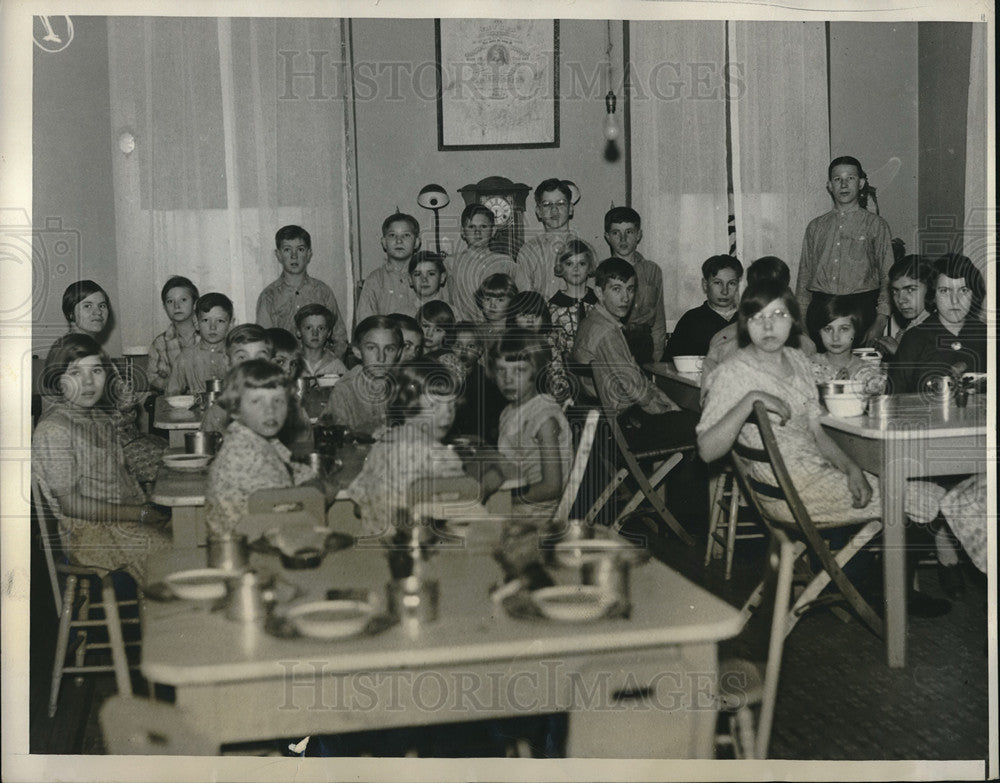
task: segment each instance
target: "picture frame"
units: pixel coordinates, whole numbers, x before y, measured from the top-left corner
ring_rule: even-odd
[[[438,149],[442,151],[459,150],[553,148],[559,146],[559,58],[558,19],[436,19],[435,23],[438,135]]]

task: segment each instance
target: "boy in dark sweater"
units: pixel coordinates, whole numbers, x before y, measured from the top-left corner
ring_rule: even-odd
[[[706,356],[712,336],[736,319],[739,296],[739,287],[744,268],[734,256],[718,255],[709,258],[702,265],[702,288],[707,298],[702,305],[686,312],[678,322],[666,347],[666,357],[671,358],[678,356]]]

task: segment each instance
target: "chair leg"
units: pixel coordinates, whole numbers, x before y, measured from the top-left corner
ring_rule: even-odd
[[[723,496],[724,490],[725,472],[713,476],[710,480],[709,505],[709,529],[703,566],[708,566],[718,547],[715,536],[720,520],[720,509],[719,504]]]
[[[654,488],[683,458],[683,453],[674,453],[647,479],[635,459],[629,454],[624,455],[625,459],[631,470],[633,477],[639,485],[639,490],[619,516],[615,523],[615,530],[620,529],[622,520],[645,500],[649,502],[660,517],[674,533],[690,546],[694,544],[694,540],[667,508]]]
[[[87,646],[89,639],[89,627],[76,628],[79,639],[75,649],[75,663],[76,667],[82,667],[86,661]],[[91,612],[92,604],[90,592],[92,586],[90,580],[86,580],[84,584],[85,589],[82,594],[82,601],[77,614],[78,619],[88,621],[91,619]],[[83,676],[78,674],[75,678],[75,682],[78,686],[83,684]]]
[[[65,659],[67,653],[70,628],[74,607],[77,582],[77,577],[71,574],[67,576],[60,615],[53,669],[48,712],[50,718],[54,717],[60,688]]]
[[[725,580],[730,580],[735,549],[738,524],[739,498],[739,489],[733,476],[729,473],[730,495],[728,513],[728,519],[726,553]]]
[[[104,611],[107,622],[112,661],[119,694],[123,696],[132,696],[132,690],[127,657],[124,642],[120,617],[117,602],[117,597],[110,574],[102,578],[102,598],[104,605]]]

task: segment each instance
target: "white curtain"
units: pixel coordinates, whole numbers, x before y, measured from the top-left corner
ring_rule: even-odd
[[[642,217],[644,238],[638,250],[663,269],[666,318],[672,322],[703,300],[700,266],[707,257],[728,252],[725,92],[725,30],[723,22],[648,22],[631,26],[632,93],[631,98],[631,153],[633,162],[633,205]]]
[[[237,19],[138,17],[109,19],[109,62],[113,134],[133,134],[135,151],[114,150],[114,162],[119,290],[115,303],[124,345],[146,345],[168,324],[159,300],[160,287],[173,273],[190,277],[202,292],[224,292],[234,301],[237,322],[253,321],[258,293],[281,272],[273,254],[275,230],[288,223],[300,224],[311,233],[314,254],[308,273],[332,286],[345,319],[353,316],[353,219],[347,194],[351,172],[345,107],[346,38],[337,19]]]
[[[794,287],[804,233],[809,220],[833,207],[825,188],[830,158],[825,29],[823,23],[775,22],[729,22],[730,60],[739,73],[739,95],[731,104],[733,128],[733,170],[738,254],[745,265],[764,255],[776,255],[789,263]]]
[[[988,55],[987,24],[973,24],[972,29],[969,92],[967,114],[967,135],[966,152],[964,252],[984,273],[993,266],[996,250],[992,240],[996,227],[995,213],[989,210],[987,200],[987,175],[992,162],[987,159],[987,151],[994,148],[992,143],[988,144],[989,127],[987,123],[987,71],[989,64]]]

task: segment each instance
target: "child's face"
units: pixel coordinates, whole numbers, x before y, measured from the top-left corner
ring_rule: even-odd
[[[935,296],[935,303],[941,322],[956,325],[963,325],[971,309],[972,299],[972,290],[966,283],[965,278],[951,278],[945,275],[938,275]]]
[[[266,438],[272,438],[280,431],[287,417],[289,396],[287,390],[283,388],[272,389],[268,388],[254,389],[245,389],[240,398],[239,410],[233,417],[258,434]]]
[[[590,272],[590,267],[591,259],[588,253],[580,253],[572,256],[562,261],[562,277],[568,284],[575,285],[580,285],[585,284]]]
[[[107,376],[107,370],[103,364],[100,356],[95,355],[79,358],[70,363],[66,370],[59,380],[60,389],[65,400],[70,404],[78,407],[91,408],[99,402],[102,396]]]
[[[927,286],[919,280],[905,275],[891,282],[890,285],[893,301],[901,316],[908,321],[912,320],[921,314],[925,309]]]
[[[273,362],[279,366],[283,371],[286,377],[290,378],[295,370],[295,358],[294,353],[283,351],[278,351],[274,353]]]
[[[475,333],[467,331],[460,331],[456,333],[452,346],[452,350],[467,371],[480,360],[482,353],[482,348]]]
[[[623,321],[627,316],[635,298],[636,280],[633,278],[625,282],[613,278],[608,280],[603,288],[595,291],[599,300],[612,316]]]
[[[198,314],[197,328],[202,341],[211,345],[216,345],[224,341],[229,329],[231,318],[222,307],[216,306],[205,312]]]
[[[469,221],[463,224],[461,231],[462,236],[470,248],[483,248],[487,247],[494,233],[495,228],[494,223],[486,215],[477,213],[472,216]]]
[[[280,245],[275,251],[275,255],[283,270],[287,274],[296,275],[304,273],[311,259],[312,251],[302,239],[287,239],[282,241]]]
[[[530,398],[534,392],[534,370],[531,364],[527,360],[509,361],[501,358],[495,362],[495,380],[500,391],[507,400],[513,403],[517,403]]]
[[[432,297],[437,294],[446,278],[446,273],[438,269],[437,263],[427,261],[422,261],[415,265],[414,271],[410,273],[410,282],[413,289],[421,299]]]
[[[498,295],[488,295],[482,297],[482,303],[480,308],[487,322],[494,323],[505,321],[510,299],[506,294]]]
[[[536,203],[536,217],[543,224],[545,231],[550,232],[559,230],[567,226],[573,215],[573,206],[562,192],[557,189],[543,192]]]
[[[434,439],[439,441],[446,436],[454,422],[456,407],[456,400],[455,396],[428,395],[424,393],[420,398],[422,417],[426,422]]]
[[[443,347],[445,339],[447,333],[445,327],[422,319],[421,324],[423,335],[423,348],[426,353]]]
[[[412,227],[408,221],[395,221],[390,223],[381,239],[382,246],[390,261],[408,262],[420,244],[419,238],[414,232]]]
[[[360,344],[351,347],[356,357],[360,359],[365,370],[374,375],[384,375],[397,363],[401,350],[401,346],[398,336],[394,330],[377,328],[371,330],[361,338]]]
[[[716,308],[725,310],[736,307],[740,278],[734,270],[727,268],[720,270],[708,280],[702,279],[702,287],[710,305]]]
[[[329,338],[332,331],[328,323],[327,318],[321,315],[312,315],[303,319],[298,330],[298,336],[304,348],[315,350],[321,349],[325,345]]]
[[[855,336],[855,329],[849,317],[838,317],[820,329],[821,340],[827,352],[832,355],[839,356],[851,351]]]
[[[518,313],[515,317],[515,325],[519,328],[526,329],[532,331],[538,331],[542,324],[542,316],[537,314],[525,313]]]
[[[614,256],[625,259],[629,259],[636,249],[642,237],[641,228],[630,222],[612,223],[609,229],[604,236]]]
[[[109,309],[105,293],[98,291],[81,300],[74,308],[74,323],[79,330],[89,335],[96,335],[103,331],[107,323]]]
[[[399,362],[410,361],[417,358],[422,354],[424,346],[424,334],[421,332],[413,331],[406,329],[401,329],[403,341],[400,352],[399,358]]]
[[[193,314],[195,301],[188,289],[184,287],[176,287],[168,290],[163,301],[163,306],[166,313],[173,323],[179,323],[187,321]]]
[[[841,164],[834,167],[831,173],[831,177],[826,186],[838,206],[850,206],[857,203],[861,189],[866,181],[860,177],[857,167],[852,164]]]
[[[239,365],[248,360],[257,358],[272,359],[272,353],[266,342],[262,341],[255,341],[242,344],[235,344],[229,347],[227,354],[229,363],[231,368]]]
[[[752,316],[747,321],[747,327],[750,338],[755,347],[767,353],[773,353],[780,350],[786,342],[793,324],[793,320],[787,310],[784,301],[779,298],[772,301],[760,311]]]

